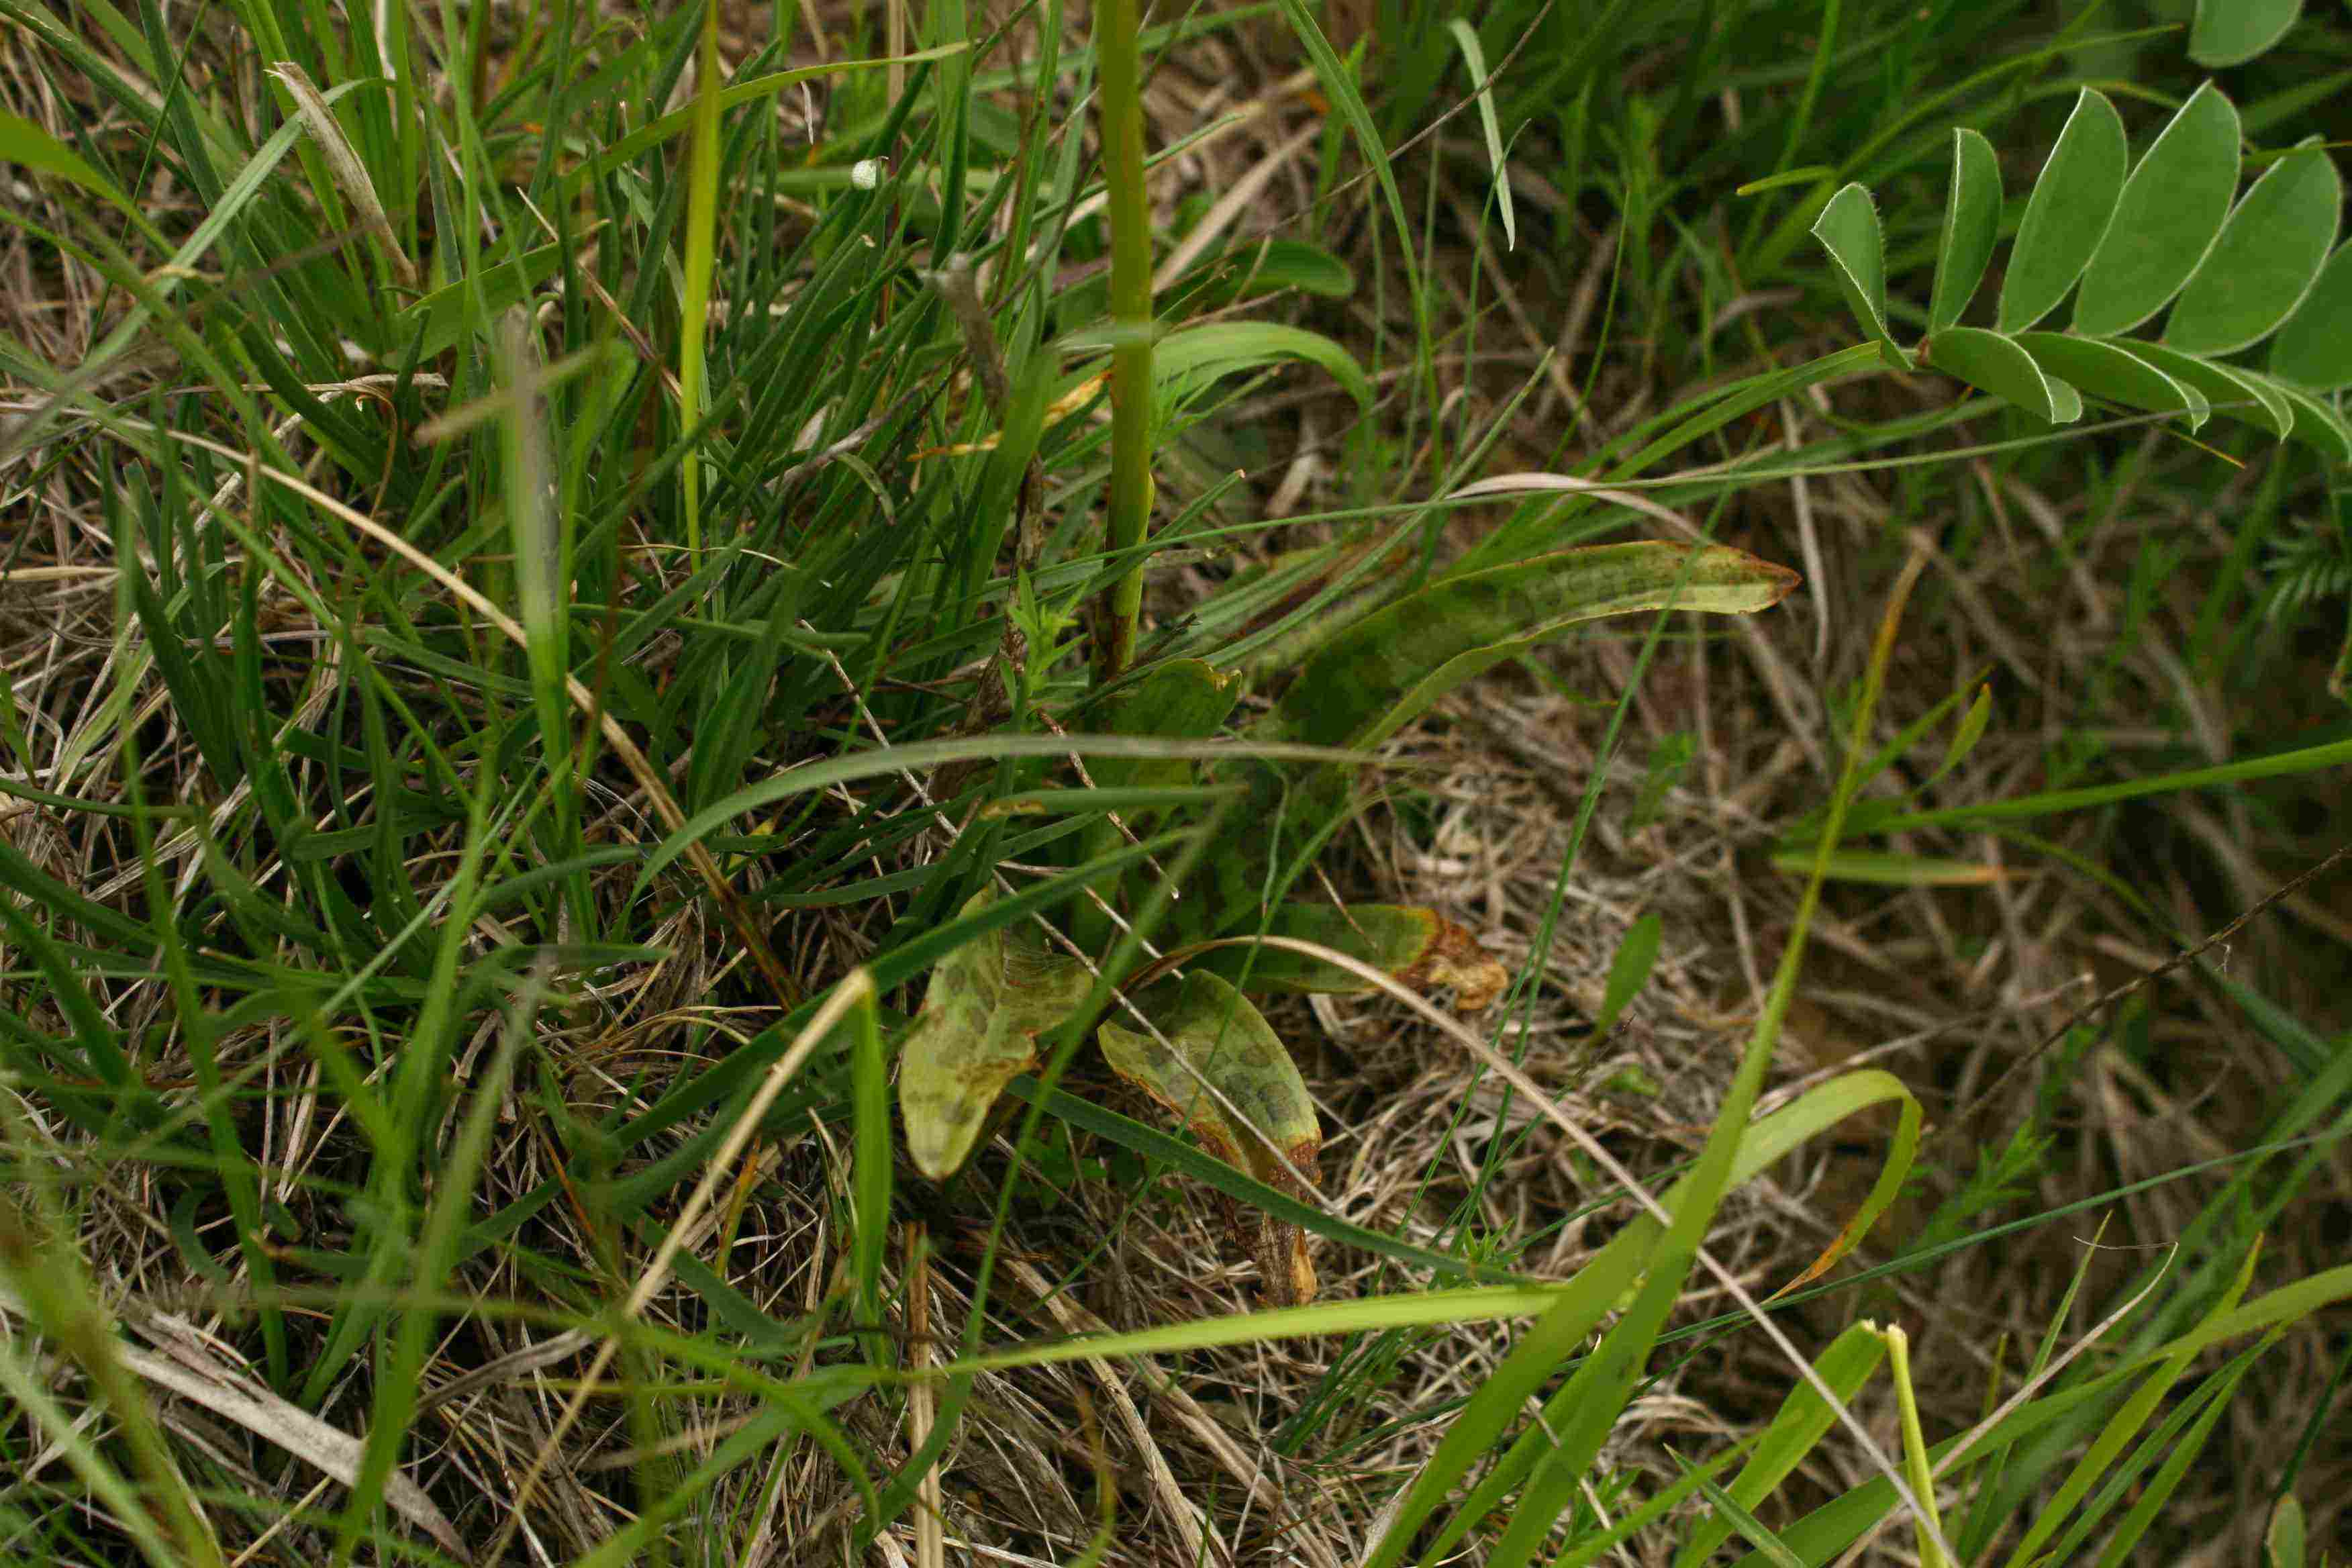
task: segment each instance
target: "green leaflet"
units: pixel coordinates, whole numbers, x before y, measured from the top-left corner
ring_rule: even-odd
[[[2291,436],[2338,463],[2352,464],[2352,428],[2327,405],[2305,391],[2250,372],[2241,372],[2242,376],[2260,381],[2267,389],[2285,401],[2294,412]]]
[[[2142,156],[2124,188],[2111,225],[2082,279],[2074,321],[2075,332],[2100,337],[2126,331],[2153,317],[2185,284],[2220,233],[2236,191],[2240,164],[2240,118],[2228,98],[2209,82],[2189,98]]]
[[[1749,613],[1774,605],[1798,584],[1797,574],[1728,547],[1638,542],[1562,551],[1442,581],[1361,618],[1318,650],[1283,698],[1273,725],[1283,738],[1337,740],[1360,749],[1376,744],[1463,681],[1581,621],[1619,614],[1672,607],[1716,613]]]
[[[979,1138],[988,1110],[1009,1081],[1038,1059],[1038,1037],[1063,1023],[1084,1001],[1093,978],[1076,958],[1050,951],[1024,925],[994,929],[953,951],[935,970],[919,1013],[900,1047],[899,1099],[910,1155],[925,1175],[942,1181],[961,1165]],[[966,902],[960,914],[969,917],[993,901],[995,894],[985,890]]]
[[[2004,333],[2030,328],[2057,306],[2083,271],[2105,234],[2122,192],[2128,146],[2121,119],[2107,98],[2085,88],[2036,181],[2012,248],[1998,310],[1998,324]]]
[[[2199,65],[2211,68],[2238,65],[2264,53],[2283,37],[2298,17],[2303,0],[2200,0],[2189,43],[2189,57]]]
[[[1925,363],[2052,423],[2068,423],[2067,396],[2062,395],[2037,363],[2012,337],[1982,329],[1954,327],[1937,335],[1923,346],[1920,358]],[[2074,416],[2080,416],[2079,397],[2073,399]]]
[[[1171,1111],[1218,1158],[1296,1197],[1302,1193],[1290,1167],[1312,1173],[1320,1152],[1320,1135],[1314,1106],[1291,1056],[1262,1016],[1233,985],[1204,971],[1152,986],[1133,999],[1167,1041],[1107,1020],[1098,1030],[1104,1056],[1113,1068]],[[1229,1204],[1227,1217],[1259,1264],[1267,1298],[1276,1306],[1303,1305],[1316,1295],[1316,1280],[1299,1226],[1254,1210],[1246,1215]]]
[[[1997,242],[2003,198],[1998,160],[1989,140],[1973,130],[1960,127],[1954,132],[1953,169],[1939,245],[1930,311],[1930,333],[1956,325],[1982,279]]]
[[[2286,381],[2317,390],[2331,390],[2352,384],[2352,241],[2337,247],[2305,296],[2274,337],[2268,364],[2270,374]]]
[[[2259,342],[2289,316],[2312,287],[2336,237],[2342,197],[2341,182],[2332,158],[2315,138],[2274,163],[2244,195],[2183,290],[2166,325],[2165,342],[2184,353],[2223,354]]]
[[[1890,368],[1908,369],[1909,358],[1895,342],[1886,322],[1884,253],[1881,229],[1869,192],[1860,184],[1848,184],[1831,197],[1811,230],[1829,252],[1836,268],[1834,276],[1850,308],[1865,330],[1876,339]]]
[[[2283,395],[2251,373],[2181,353],[2158,343],[2135,341],[2129,347],[2134,355],[2179,382],[2200,391],[2214,409],[2284,438],[2294,423],[2294,410]]]
[[[1508,971],[1479,949],[1472,933],[1427,908],[1377,904],[1333,905],[1288,902],[1271,912],[1264,934],[1313,942],[1339,951],[1421,990],[1445,985],[1456,990],[1458,1009],[1468,1014],[1484,1011],[1508,983]],[[1207,970],[1255,993],[1366,994],[1378,988],[1347,968],[1285,948],[1217,947],[1181,959],[1187,970]]]
[[[2057,377],[2091,395],[2130,407],[2156,412],[2186,413],[2191,430],[2200,429],[2210,414],[2210,403],[2202,392],[2159,371],[2137,354],[2137,346],[2105,342],[2067,334],[2035,331],[2018,334],[2014,341],[2032,356],[2047,376]]]

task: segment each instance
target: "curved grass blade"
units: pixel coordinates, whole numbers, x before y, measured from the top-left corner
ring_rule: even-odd
[[[2259,342],[2292,314],[2313,286],[2337,235],[2342,202],[2341,177],[2324,146],[2314,138],[2275,162],[2242,197],[2176,303],[2163,332],[2165,343],[2188,353],[2228,353]]]
[[[1886,322],[1885,265],[1881,227],[1868,189],[1856,182],[1842,187],[1824,206],[1811,231],[1831,256],[1839,289],[1860,324],[1878,343],[1891,368],[1909,369],[1909,358],[1895,342]]]
[[[2321,392],[2352,384],[2352,240],[2337,247],[2305,296],[2274,337],[2268,365],[2271,375]]]
[[[1463,681],[1580,622],[1618,614],[1671,607],[1715,613],[1749,613],[1774,605],[1799,584],[1796,573],[1726,546],[1697,547],[1653,542],[1570,549],[1442,581],[1362,618],[1320,648],[1286,694],[1275,718],[1276,731],[1303,740],[1349,735],[1359,748],[1374,745]]]
[[[2189,40],[2189,56],[2196,64],[2211,69],[2241,64],[2267,51],[2284,37],[2299,16],[2303,0],[2200,0]]]
[[[2033,326],[2063,300],[2105,237],[2123,188],[2127,161],[2127,142],[2122,121],[2110,101],[2097,91],[2085,88],[2036,181],[2012,248],[1997,312],[2000,330],[2010,333]]]
[[[899,1097],[909,1153],[923,1174],[942,1181],[962,1163],[980,1136],[988,1111],[1009,1081],[1037,1061],[1038,1037],[1063,1023],[1086,1000],[1093,978],[1076,958],[1049,951],[1024,927],[993,928],[952,952],[935,971],[918,1017],[900,1047]],[[959,914],[969,919],[995,900],[993,890],[983,890],[964,904]]]
[[[1923,348],[1920,361],[2053,424],[2067,423],[2065,395],[2059,393],[2033,358],[2010,336],[1985,329],[1953,327],[1937,335]],[[2079,416],[2079,400],[2074,399],[2074,415]]]
[[[2113,221],[2082,278],[2072,329],[2084,335],[2105,336],[2125,332],[2152,318],[2187,282],[2221,231],[2239,182],[2240,120],[2231,100],[2209,81],[2189,98],[2144,153],[2124,186]]]
[[[1939,332],[1958,323],[1979,284],[1997,243],[2002,205],[2001,184],[1997,156],[1989,141],[1977,131],[1960,127],[1954,131],[1953,166],[1938,250],[1930,310],[1930,332]]]
[[[1196,971],[1181,981],[1165,981],[1133,1000],[1166,1040],[1106,1020],[1097,1033],[1105,1058],[1113,1069],[1169,1110],[1218,1158],[1281,1191],[1298,1192],[1291,1168],[1314,1171],[1322,1145],[1315,1108],[1291,1056],[1260,1013],[1233,986],[1213,974]],[[1245,1215],[1229,1202],[1227,1217],[1238,1241],[1257,1261],[1268,1302],[1278,1307],[1312,1302],[1317,1283],[1299,1226],[1258,1211]]]
[[[1366,410],[1373,401],[1372,384],[1351,353],[1329,337],[1307,330],[1268,322],[1230,321],[1179,330],[1160,340],[1155,348],[1152,373],[1161,415],[1223,377],[1293,361],[1309,363],[1326,371]]]
[[[2155,412],[2185,414],[2192,431],[2200,428],[2210,415],[2210,402],[2201,392],[2164,374],[2137,355],[2137,346],[2099,342],[2069,334],[2034,331],[2018,334],[2014,341],[2032,356],[2049,378],[2061,379],[2082,391],[2124,406]]]
[[[1472,89],[1478,105],[1483,134],[1493,174],[1497,211],[1506,234],[1507,250],[1516,249],[1516,217],[1492,81],[1476,31],[1467,21],[1456,16],[1447,26],[1464,57],[1472,82]]]

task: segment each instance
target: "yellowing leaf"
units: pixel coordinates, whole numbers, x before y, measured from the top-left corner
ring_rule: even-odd
[[[1134,999],[1167,1041],[1106,1021],[1098,1033],[1109,1066],[1178,1116],[1211,1153],[1286,1193],[1307,1197],[1293,1170],[1311,1173],[1319,1154],[1320,1138],[1314,1105],[1286,1047],[1256,1009],[1226,981],[1197,970],[1181,981],[1164,981]],[[1258,1261],[1266,1295],[1273,1305],[1298,1305],[1313,1300],[1317,1283],[1299,1226],[1225,1202],[1226,1214],[1239,1241]]]
[[[961,1164],[978,1140],[988,1111],[1009,1080],[1035,1064],[1038,1036],[1061,1024],[1076,1009],[1090,989],[1091,976],[1077,959],[1049,950],[1024,926],[994,930],[957,950],[936,969],[918,1016],[900,1050],[899,1099],[910,1154],[924,1175],[943,1180]],[[985,907],[995,896],[985,890],[966,903],[961,912],[968,916]]]
[[[1268,935],[1308,942],[1351,956],[1422,991],[1448,986],[1455,990],[1458,1011],[1483,1012],[1509,983],[1509,971],[1479,947],[1472,932],[1427,908],[1373,904],[1346,906],[1293,903],[1275,910],[1265,928]],[[1349,969],[1285,948],[1235,946],[1214,949],[1185,960],[1187,968],[1202,967],[1241,984],[1252,993],[1367,994],[1380,988]]]

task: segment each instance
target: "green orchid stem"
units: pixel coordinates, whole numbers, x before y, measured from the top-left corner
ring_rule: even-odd
[[[1139,22],[1137,0],[1096,0],[1093,26],[1099,64],[1100,121],[1111,245],[1110,315],[1117,333],[1110,385],[1112,410],[1112,470],[1106,547],[1112,554],[1133,550],[1144,539],[1153,500],[1150,444],[1152,346],[1151,239],[1144,179],[1144,136],[1140,89]],[[1132,662],[1142,591],[1142,559],[1140,555],[1098,598],[1091,618],[1093,679],[1097,687],[1118,678]]]

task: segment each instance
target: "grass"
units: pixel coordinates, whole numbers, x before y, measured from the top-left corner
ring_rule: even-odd
[[[2008,237],[2084,88],[2098,89],[2141,150],[2200,81],[2173,5],[1790,4],[1131,6],[417,7],[0,2],[0,1562],[1947,1562],[2320,1561],[2346,1556],[2344,1152],[2352,1117],[2342,684],[2348,469],[2310,392],[2301,443],[2103,404],[2056,427],[1984,380],[1891,366],[1944,309],[1952,126],[1989,139]],[[2266,53],[2220,72],[2254,163],[2341,125],[2347,31],[2320,6]],[[891,1101],[901,1055],[996,1042],[1006,1095],[954,1173],[927,1178]],[[1021,953],[1057,1005],[949,1017]],[[1150,986],[1163,961],[1236,984],[1221,1020]],[[1259,1010],[1286,1049],[1244,1070],[1225,1051]]]

